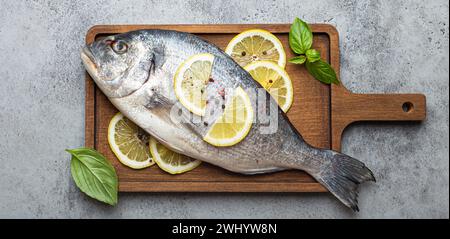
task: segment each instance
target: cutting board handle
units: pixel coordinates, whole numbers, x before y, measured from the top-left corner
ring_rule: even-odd
[[[426,117],[426,97],[422,94],[354,94],[342,87],[336,87],[332,93],[332,113],[333,121],[332,119],[333,140],[332,145],[334,149],[339,150],[340,141],[342,133],[347,126],[354,122],[363,121],[423,121]]]
[[[425,119],[426,115],[426,100],[424,95],[420,94],[348,94],[345,98],[345,102],[339,106],[341,114],[346,117],[350,122],[348,123],[359,121],[420,121]]]

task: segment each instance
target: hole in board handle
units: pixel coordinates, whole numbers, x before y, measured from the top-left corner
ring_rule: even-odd
[[[414,105],[410,102],[405,102],[402,106],[403,111],[406,113],[412,112],[414,109]]]

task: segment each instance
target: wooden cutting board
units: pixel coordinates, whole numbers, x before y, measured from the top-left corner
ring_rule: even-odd
[[[130,192],[323,192],[328,191],[303,171],[288,171],[262,175],[248,176],[230,172],[206,163],[191,171],[180,175],[170,175],[162,171],[156,166],[140,170],[134,170],[120,164],[108,145],[107,138],[107,132],[109,121],[117,111],[105,96],[95,85],[92,79],[86,73],[85,140],[86,146],[94,148],[106,156],[115,167],[119,178],[119,190]],[[312,78],[306,71],[304,66],[295,65],[287,63],[286,69],[293,81],[294,91],[294,102],[288,114],[290,120],[308,142],[316,147],[340,150],[341,136],[344,129],[350,124],[357,121],[422,121],[426,115],[426,105],[425,96],[421,94],[353,94],[341,86],[334,86],[325,85]],[[233,36],[247,29],[258,28],[266,29],[279,37],[284,46],[288,59],[293,56],[288,43],[289,24],[257,24],[255,25],[101,25],[92,27],[87,33],[86,42],[90,43],[99,38],[114,34],[141,29],[168,29],[189,32],[197,35],[215,44],[224,49]],[[316,24],[311,27],[314,34],[314,48],[320,50],[322,57],[332,65],[339,75],[339,38],[337,30],[332,25]]]

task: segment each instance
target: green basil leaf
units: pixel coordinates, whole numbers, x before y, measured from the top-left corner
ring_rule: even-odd
[[[320,52],[314,49],[310,49],[306,51],[306,56],[309,62],[315,62],[321,59],[321,55]]]
[[[106,158],[95,150],[87,148],[77,148],[79,149],[65,150],[72,155],[71,164],[71,174],[76,184],[81,191],[93,198],[111,205],[117,205],[118,183],[118,179],[114,168]]]
[[[305,55],[302,55],[294,57],[290,59],[289,58],[289,62],[295,64],[304,64],[306,60],[306,56]]]
[[[313,40],[313,35],[311,30],[308,24],[298,18],[295,18],[294,22],[291,26],[289,34],[289,43],[291,48],[295,53],[300,54],[305,54],[307,50],[311,48]]]
[[[317,60],[319,61],[313,62],[306,61],[306,67],[309,73],[316,79],[326,84],[332,84],[330,83],[338,84],[340,83],[333,68],[326,62],[322,60]]]

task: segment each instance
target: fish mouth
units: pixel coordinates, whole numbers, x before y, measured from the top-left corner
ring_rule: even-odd
[[[97,77],[97,73],[98,71],[97,66],[95,63],[94,57],[91,51],[90,51],[88,47],[84,47],[81,52],[81,58],[84,65],[89,74],[94,77]]]

